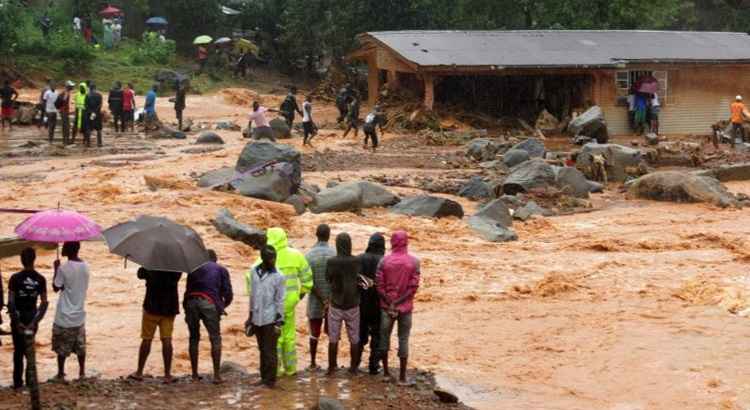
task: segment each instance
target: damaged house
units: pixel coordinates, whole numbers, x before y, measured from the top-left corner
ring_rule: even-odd
[[[729,117],[729,106],[736,94],[750,94],[750,37],[747,33],[655,31],[396,31],[364,33],[358,36],[360,46],[349,57],[368,63],[369,103],[374,104],[383,85],[393,90],[406,87],[422,98],[426,107],[431,110],[434,105],[459,106],[465,110],[476,110],[496,116],[516,116],[533,120],[544,108],[561,120],[593,105],[599,105],[603,110],[610,134],[630,134],[627,96],[639,79],[646,76],[656,79],[661,106],[660,127],[663,134],[709,134],[711,124]]]

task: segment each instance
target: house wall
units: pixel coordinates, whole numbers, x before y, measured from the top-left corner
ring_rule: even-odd
[[[628,67],[629,70],[666,70],[668,74],[668,89],[666,101],[662,101],[660,120],[660,134],[690,134],[705,135],[711,132],[711,125],[720,120],[729,119],[729,105],[737,94],[750,96],[750,67],[734,66],[683,66],[660,67],[656,66]],[[614,135],[631,134],[627,116],[627,106],[617,104],[617,89],[615,83],[615,70],[610,71],[600,71],[596,73],[598,80],[595,85],[595,101],[603,109],[610,133]]]

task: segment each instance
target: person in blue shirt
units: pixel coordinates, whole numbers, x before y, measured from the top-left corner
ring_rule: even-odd
[[[156,102],[158,87],[157,85],[153,85],[151,90],[146,94],[146,98],[144,107],[145,121],[145,126],[144,128],[147,135],[149,130],[153,127],[157,119],[155,106]]]

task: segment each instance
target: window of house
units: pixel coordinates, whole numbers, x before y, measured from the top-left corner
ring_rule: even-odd
[[[615,73],[616,98],[619,105],[627,105],[627,97],[633,84],[635,84],[641,77],[648,76],[654,77],[658,82],[658,91],[659,99],[661,104],[666,104],[669,100],[668,72],[663,70],[650,71],[646,70],[620,70]]]

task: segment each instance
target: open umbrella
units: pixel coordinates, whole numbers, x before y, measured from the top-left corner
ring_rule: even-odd
[[[246,39],[240,39],[235,42],[235,49],[241,52],[246,53],[244,52],[251,53],[257,56],[259,52],[258,46],[251,41]]]
[[[193,42],[194,45],[205,45],[209,44],[213,41],[212,37],[211,37],[207,35],[203,35],[196,37]]]
[[[62,209],[54,209],[35,213],[20,224],[15,229],[15,233],[21,238],[28,241],[55,243],[74,241],[82,241],[92,239],[98,237],[101,233],[101,227],[89,218],[76,212]]]
[[[119,8],[109,5],[107,7],[99,12],[100,15],[106,17],[112,17],[117,16],[122,14],[122,12]]]
[[[129,259],[150,270],[155,270],[190,273],[209,261],[208,253],[201,238],[193,229],[164,218],[148,216],[141,216],[135,220],[113,226],[102,233],[108,245],[111,252]]]
[[[232,41],[232,39],[228,37],[222,37],[214,41],[214,44],[217,45],[226,45],[231,43]]]
[[[168,22],[165,18],[161,17],[152,17],[146,20],[146,24],[150,26],[167,26]]]

